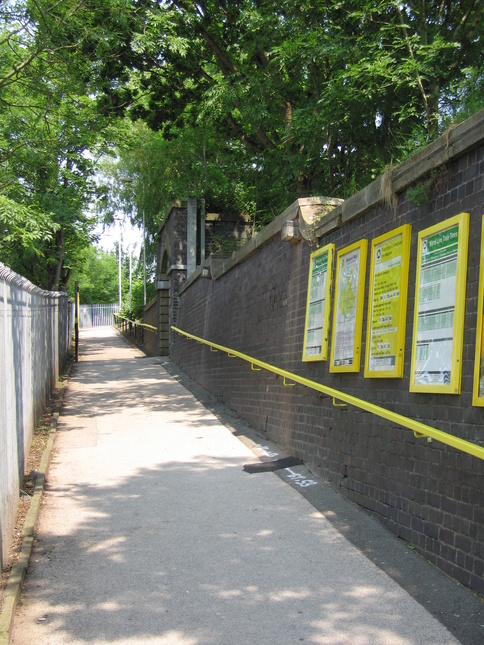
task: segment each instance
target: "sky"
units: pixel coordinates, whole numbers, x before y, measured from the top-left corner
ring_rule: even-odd
[[[96,245],[106,251],[110,251],[114,249],[119,239],[119,235],[121,231],[122,249],[125,253],[130,247],[133,253],[142,248],[142,230],[137,227],[132,226],[128,221],[124,222],[117,220],[114,224],[103,229],[101,224],[95,231],[100,237]]]

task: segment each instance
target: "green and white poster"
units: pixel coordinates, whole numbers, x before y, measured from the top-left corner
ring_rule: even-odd
[[[334,250],[335,245],[331,244],[311,254],[305,327],[303,357],[303,361],[323,360],[327,358],[330,299]]]
[[[414,319],[414,338],[412,355],[411,384],[411,391],[430,391],[456,393],[460,392],[460,382],[466,270],[467,262],[468,227],[468,214],[463,213],[455,218],[422,232],[419,236],[419,248],[415,302],[416,308]]]
[[[481,407],[484,407],[484,215],[481,220],[481,242],[480,261],[478,298],[476,331],[475,350],[474,381],[473,390],[473,405]]]

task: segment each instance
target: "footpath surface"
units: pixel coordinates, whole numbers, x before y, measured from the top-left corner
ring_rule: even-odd
[[[373,544],[366,555],[345,536],[363,535],[373,520],[343,500],[335,501],[335,511],[327,506],[338,497],[300,466],[278,472],[246,473],[242,466],[281,454],[272,444],[258,442],[256,433],[228,427],[174,377],[167,359],[146,357],[110,328],[81,332],[80,362],[74,367],[62,410],[26,585],[14,623],[11,641],[14,645],[71,644],[249,645],[344,644],[366,645],[449,644],[467,641],[459,616],[463,606],[476,606],[477,599],[438,572],[375,524],[367,531]],[[408,593],[416,565],[431,589],[415,584],[425,596]],[[394,557],[403,567],[388,575],[383,566]],[[475,640],[477,625],[471,625],[469,643]],[[407,578],[407,591],[395,580]],[[440,606],[443,620],[436,619]]]

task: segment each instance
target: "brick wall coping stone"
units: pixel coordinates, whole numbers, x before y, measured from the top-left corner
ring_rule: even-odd
[[[144,307],[144,311],[145,313],[155,306],[156,304],[157,306],[157,296],[156,296],[150,300]]]
[[[210,222],[219,222],[242,223],[248,223],[250,220],[250,216],[247,214],[221,213],[214,213],[210,212],[205,214],[205,221]]]

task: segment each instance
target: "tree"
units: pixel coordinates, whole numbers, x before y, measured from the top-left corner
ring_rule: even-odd
[[[91,245],[85,248],[82,253],[76,266],[72,272],[72,278],[69,285],[68,290],[69,295],[74,299],[74,282],[77,280],[81,297],[82,304],[106,304],[113,303],[118,301],[118,260],[115,251],[111,252],[106,252]]]
[[[468,0],[462,3],[354,1],[321,3],[289,1],[281,5],[253,0],[208,0],[200,2],[147,3],[148,10],[139,21],[143,29],[133,34],[128,73],[133,102],[126,111],[138,124],[131,144],[119,150],[120,164],[115,170],[126,182],[116,188],[125,206],[139,220],[144,212],[149,231],[154,231],[169,202],[176,197],[197,196],[206,198],[209,210],[239,208],[264,223],[298,196],[317,194],[345,197],[376,178],[388,164],[401,160],[442,132],[453,119],[480,105],[484,82],[481,40],[484,12],[480,2]]]
[[[484,97],[483,4],[477,0],[425,0],[302,1],[234,0],[166,1],[152,0],[10,0],[0,4],[0,177],[2,240],[0,258],[10,258],[42,287],[63,288],[91,238],[94,221],[88,205],[96,198],[107,213],[117,202],[153,234],[172,197],[203,196],[209,209],[242,210],[261,223],[279,212],[296,197],[314,194],[345,197],[371,181],[389,165],[432,140],[455,119],[467,116],[481,105]],[[119,163],[113,173],[126,181],[114,186],[120,197],[101,195],[93,180],[98,160],[118,146]],[[119,119],[128,115],[135,125],[131,130]]]
[[[0,244],[0,259],[18,267],[24,275],[44,288],[61,289],[67,285],[72,268],[81,259],[83,250],[91,243],[95,221],[87,208],[95,193],[94,175],[97,157],[118,138],[115,116],[99,109],[96,87],[103,87],[103,80],[92,72],[96,66],[94,42],[104,42],[103,34],[116,39],[116,30],[103,27],[90,31],[93,5],[102,13],[101,3],[65,1],[52,3],[42,0],[4,3],[0,9],[3,26],[0,36],[0,188],[2,195],[2,231],[4,239]],[[89,41],[91,49],[91,59],[85,54]]]
[[[44,213],[18,203],[0,194],[0,260],[18,273],[24,275],[30,275],[35,280],[32,267],[42,261],[43,257],[41,249],[44,244],[51,243],[55,236],[58,227]]]
[[[227,146],[213,127],[187,126],[183,129],[173,128],[171,138],[152,130],[142,121],[137,121],[132,126],[123,143],[118,149],[118,156],[115,160],[107,159],[103,165],[104,181],[102,189],[103,197],[97,205],[104,214],[106,222],[110,223],[118,213],[127,213],[133,223],[141,227],[144,213],[146,229],[150,238],[154,235],[173,201],[191,196],[206,199],[210,210],[248,214],[253,216],[257,205],[254,200],[254,169],[251,164],[252,158],[241,144]]]
[[[131,307],[131,313],[132,319],[142,321],[143,317],[144,306],[143,302],[144,298],[144,285],[142,275],[141,278],[139,270],[135,275],[132,280]],[[125,317],[129,317],[129,290],[127,289],[123,298],[120,314]],[[154,283],[149,283],[146,285],[147,295],[147,303],[156,296],[156,289]]]
[[[477,0],[456,3],[418,0],[378,2],[374,0],[320,3],[291,1],[281,4],[251,0],[203,0],[194,4],[183,0],[153,5],[141,32],[133,37],[144,65],[136,65],[130,77],[136,102],[131,111],[170,137],[175,128],[198,122],[211,123],[228,142],[241,141],[251,153],[264,181],[293,196],[320,192],[343,196],[368,182],[391,161],[435,137],[448,125],[448,117],[456,114],[455,96],[464,98],[478,79],[482,92],[484,6]]]

